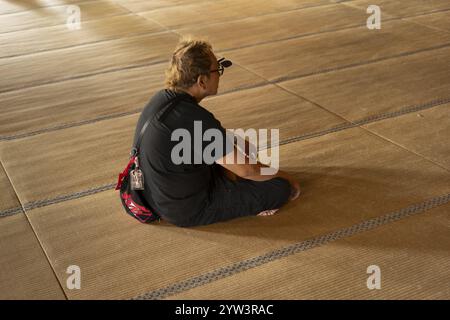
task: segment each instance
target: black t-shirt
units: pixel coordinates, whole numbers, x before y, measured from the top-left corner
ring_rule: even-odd
[[[158,92],[154,95],[144,109],[137,123],[134,139],[133,147],[143,126],[149,117],[153,119],[149,124],[142,138],[139,157],[140,167],[144,174],[145,188],[143,194],[149,205],[167,221],[179,221],[188,220],[203,209],[207,202],[211,185],[213,161],[219,159],[233,149],[233,139],[226,131],[212,113],[200,106],[192,96],[187,93],[166,89]],[[217,129],[223,142],[223,147],[215,149],[207,146],[216,138],[201,139],[207,129]],[[190,135],[190,139],[173,134],[175,130]],[[190,144],[190,149],[180,150],[181,142]],[[179,99],[171,108],[166,105],[173,98]],[[205,160],[201,155],[207,151],[213,157]],[[176,160],[172,155],[180,155]],[[180,156],[184,160],[180,164]]]

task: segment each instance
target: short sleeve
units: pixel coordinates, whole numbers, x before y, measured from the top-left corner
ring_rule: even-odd
[[[202,134],[203,138],[201,151],[204,163],[211,164],[234,150],[234,136],[232,132],[225,129],[219,120],[215,118],[213,114],[209,112],[207,112],[202,115],[201,120]],[[194,148],[194,152],[199,156],[200,147]]]
[[[230,130],[226,130],[218,119],[210,112],[199,105],[185,104],[174,109],[165,120],[165,124],[171,133],[171,154],[172,162],[176,164],[192,164],[196,165],[203,164],[212,164],[234,150],[234,135]],[[176,157],[176,161],[172,160]]]

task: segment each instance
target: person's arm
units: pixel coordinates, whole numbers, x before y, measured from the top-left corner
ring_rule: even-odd
[[[291,201],[296,199],[300,194],[300,190],[299,183],[290,175],[286,172],[280,170],[276,173],[271,175],[261,175],[261,168],[269,168],[269,166],[263,164],[256,160],[256,159],[252,161],[246,154],[248,153],[249,147],[248,141],[246,141],[245,153],[244,153],[235,146],[233,154],[235,159],[229,159],[232,161],[227,161],[227,155],[226,155],[215,162],[240,177],[246,179],[257,181],[266,181],[272,179],[276,177],[280,177],[286,179],[291,184],[292,190],[292,194],[290,198]],[[238,158],[239,154],[244,163],[238,163]]]

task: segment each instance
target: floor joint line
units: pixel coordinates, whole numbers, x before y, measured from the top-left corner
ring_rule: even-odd
[[[266,264],[311,249],[339,240],[369,231],[374,229],[427,211],[450,202],[450,194],[445,194],[409,206],[382,216],[366,220],[348,227],[344,228],[302,241],[276,249],[264,254],[228,265],[175,283],[158,289],[152,290],[131,299],[133,300],[157,300],[167,298],[176,294],[190,290],[234,275]]]

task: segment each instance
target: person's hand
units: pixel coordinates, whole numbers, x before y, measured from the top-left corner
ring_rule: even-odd
[[[292,201],[296,200],[299,196],[301,192],[299,184],[296,180],[291,179],[290,181],[291,185],[291,194],[289,200]]]

